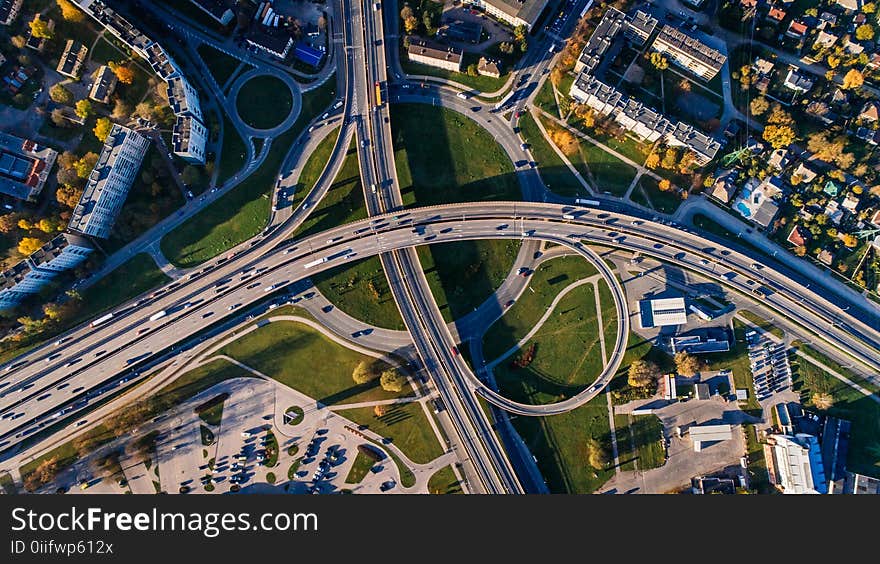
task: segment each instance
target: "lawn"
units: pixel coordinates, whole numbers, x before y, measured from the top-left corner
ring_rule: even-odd
[[[598,282],[601,311],[602,316],[604,340],[607,354],[611,355],[616,340],[618,328],[618,320],[617,311],[609,285],[604,279]]]
[[[358,451],[353,464],[345,480],[345,483],[350,484],[358,484],[362,482],[371,469],[376,463],[374,459]]]
[[[669,214],[673,214],[682,203],[680,195],[672,191],[661,191],[657,180],[652,177],[644,174],[639,181],[639,185],[648,201],[645,204],[662,213]],[[638,190],[637,188],[633,193],[635,194]]]
[[[772,493],[776,491],[769,482],[769,478],[767,466],[762,443],[757,440],[755,425],[747,424],[742,427],[746,437],[749,480],[752,489],[762,494]]]
[[[356,262],[322,272],[313,276],[312,280],[324,296],[343,311],[355,318],[367,324],[389,329],[404,330],[405,326],[391,292],[379,256],[374,256]]]
[[[662,442],[663,432],[663,424],[656,415],[627,415],[615,416],[615,424],[619,458],[621,465],[636,462],[640,471],[661,467],[665,462],[665,449]],[[620,424],[625,421],[625,425]]]
[[[421,206],[461,202],[512,200],[521,199],[520,186],[515,177],[513,164],[495,140],[473,121],[458,113],[444,108],[412,104],[392,105],[392,129],[396,168],[404,206]]]
[[[44,461],[53,459],[57,461],[58,465],[58,474],[66,468],[73,464],[79,459],[79,455],[72,439],[20,466],[19,470],[23,483],[27,481],[28,476]],[[95,428],[85,433],[83,437],[93,439],[95,442],[93,448],[96,449],[105,444],[113,440],[115,437],[114,433],[104,425],[97,425]]]
[[[310,192],[315,186],[328,163],[339,136],[340,128],[337,127],[323,139],[309,156],[301,171],[294,189],[295,198],[302,197]],[[312,217],[321,209],[325,207],[325,201],[333,190],[332,185],[328,193],[315,210],[309,216],[297,232],[297,236],[312,220]],[[344,178],[351,175],[347,158],[340,171],[339,175],[334,181],[334,185],[338,182],[340,177]],[[356,155],[354,159],[356,167],[357,160]]]
[[[328,339],[315,329],[296,322],[278,321],[264,326],[223,347],[220,354],[225,354],[326,405],[382,400],[406,396],[413,392],[408,384],[402,393],[385,392],[379,385],[378,378],[360,386],[352,381],[353,369],[362,361],[372,363],[374,359],[348,349]]]
[[[387,413],[381,417],[376,417],[372,407],[366,407],[336,411],[339,415],[359,424],[368,426],[369,430],[381,436],[389,439],[411,460],[416,463],[427,463],[444,453],[421,406],[417,401],[412,403],[390,405]]]
[[[12,477],[8,472],[3,472],[5,473],[0,474],[0,488],[8,495],[16,494],[17,490]]]
[[[503,317],[491,326],[484,336],[484,354],[487,360],[493,360],[516,343],[532,329],[561,290],[578,280],[597,274],[595,268],[582,258],[574,256],[566,256],[552,259],[541,264],[530,277],[529,288],[514,305],[510,307]]]
[[[553,90],[553,85],[549,79],[544,81],[543,85],[539,90],[534,99],[534,105],[555,116],[558,116],[559,112]]]
[[[244,167],[247,150],[245,143],[241,136],[235,128],[228,116],[224,112],[223,117],[223,131],[219,165],[217,180],[217,185],[221,186],[230,178]]]
[[[459,494],[463,493],[460,483],[454,473],[452,466],[448,465],[435,472],[430,478],[428,484],[429,493],[434,494]]]
[[[191,267],[200,264],[259,233],[267,224],[271,206],[270,195],[276,176],[293,142],[312,117],[330,104],[335,96],[335,82],[331,79],[319,88],[303,95],[303,108],[299,117],[292,127],[274,140],[265,161],[247,179],[162,239],[162,251],[171,262],[180,267]]]
[[[742,323],[735,319],[733,319],[735,338],[730,351],[711,355],[709,359],[711,370],[718,370],[726,368],[733,370],[735,388],[744,388],[748,390],[749,397],[744,410],[753,414],[760,415],[761,409],[754,395],[753,378],[748,357],[748,350],[744,334],[747,327]]]
[[[784,332],[780,328],[766,320],[760,316],[750,311],[741,309],[737,312],[743,317],[766,332],[770,333],[780,339],[784,338]]]
[[[113,40],[113,36],[106,31],[97,41],[89,54],[89,58],[94,62],[98,64],[105,64],[109,61],[117,61],[130,57],[130,52],[127,48],[121,52],[121,48],[117,48],[116,44]]]
[[[567,156],[581,175],[598,191],[609,192],[617,196],[622,196],[628,188],[636,174],[636,170],[632,167],[586,139],[578,138],[577,152]],[[561,127],[544,118],[542,123],[549,134],[552,130]]]
[[[364,200],[356,144],[353,138],[347,152],[343,164],[324,197],[292,236],[294,238],[302,238],[350,222],[366,218],[367,212]],[[335,144],[337,135],[330,134],[316,149],[304,167],[303,172],[308,174],[304,181],[301,177],[296,187],[296,193],[306,194],[313,188],[325,166]]]
[[[203,408],[197,411],[198,416],[207,424],[216,426],[220,424],[222,417],[224,402],[228,395],[229,394],[222,394],[205,403]]]
[[[585,195],[586,191],[571,171],[557,154],[538,128],[531,114],[525,113],[518,121],[523,140],[530,145],[530,151],[537,164],[540,175],[547,188],[556,193],[565,196]]]
[[[241,61],[216,49],[209,45],[202,43],[197,49],[199,55],[214,78],[218,85],[222,88],[240,65]]]
[[[812,393],[830,393],[834,400],[834,404],[825,414],[852,422],[846,467],[849,471],[880,478],[880,404],[870,397],[866,396],[830,375],[820,368],[798,357],[792,357],[793,381],[793,389],[800,393],[803,405],[809,410],[818,411],[812,404]]]
[[[279,79],[270,75],[261,75],[253,78],[244,83],[238,93],[236,100],[236,107],[239,115],[243,121],[252,127],[259,129],[269,129],[277,126],[289,115],[293,104],[293,95],[287,85]]]
[[[417,247],[418,256],[430,288],[444,319],[448,322],[459,319],[483,303],[502,283],[511,270],[521,244],[519,240],[494,240],[461,241]]]

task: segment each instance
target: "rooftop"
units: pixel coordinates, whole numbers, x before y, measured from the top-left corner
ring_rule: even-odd
[[[487,4],[512,17],[515,17],[528,23],[529,26],[533,26],[544,9],[549,0],[482,0]]]
[[[661,30],[657,40],[674,47],[681,52],[694,59],[716,70],[720,70],[727,59],[725,55],[703,43],[699,40],[686,34],[671,26],[666,23]]]
[[[103,102],[109,99],[109,95],[117,83],[117,79],[114,73],[108,66],[104,65],[99,68],[95,73],[94,82],[89,95],[90,98]]]
[[[408,54],[414,54],[434,59],[454,62],[459,64],[462,62],[464,54],[463,50],[457,48],[426,40],[415,38],[411,38],[408,50]]]

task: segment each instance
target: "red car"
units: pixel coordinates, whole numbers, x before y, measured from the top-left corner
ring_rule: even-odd
[[[456,346],[453,346],[451,349],[453,356],[458,356],[459,354],[459,352]]]

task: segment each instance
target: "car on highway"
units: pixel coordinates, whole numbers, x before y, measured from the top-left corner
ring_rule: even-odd
[[[457,346],[452,346],[451,349],[453,356],[458,356],[459,354],[459,350],[458,352]]]
[[[518,275],[522,277],[527,277],[530,273],[530,269],[527,267],[520,267],[517,272]]]
[[[239,307],[242,304],[238,303],[237,304],[233,304],[227,307],[228,312],[229,311],[232,311]]]

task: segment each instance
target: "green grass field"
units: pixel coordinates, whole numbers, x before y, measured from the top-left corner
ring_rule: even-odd
[[[373,459],[358,451],[353,464],[345,480],[345,483],[350,484],[360,484],[375,464]]]
[[[647,175],[643,175],[639,180],[639,184],[647,196],[646,205],[650,202],[650,206],[661,213],[672,214],[676,211],[683,201],[680,195],[672,191],[663,191],[659,189],[659,185],[657,180]],[[637,188],[633,193],[639,192]]]
[[[710,355],[710,369],[717,370],[727,368],[733,371],[735,388],[744,388],[748,390],[749,398],[744,407],[745,411],[755,414],[760,414],[761,408],[754,395],[753,378],[748,357],[748,349],[744,335],[747,327],[734,318],[734,326],[735,340],[729,352]]]
[[[574,256],[566,256],[552,259],[541,264],[530,277],[529,288],[514,305],[510,307],[503,317],[491,326],[484,336],[484,354],[487,360],[493,360],[525,336],[534,326],[561,290],[578,280],[597,274],[595,268],[582,258]]]
[[[247,149],[244,141],[224,112],[223,117],[223,135],[220,153],[220,159],[217,180],[218,186],[222,186],[225,182],[244,167],[247,153]]]
[[[553,90],[553,85],[549,79],[544,81],[542,86],[534,98],[534,105],[553,115],[558,116],[559,110]]]
[[[145,253],[139,253],[111,272],[95,284],[81,292],[83,306],[82,313],[78,317],[77,322],[89,319],[157,286],[170,282],[172,280],[159,270],[150,256]]]
[[[271,207],[270,194],[280,168],[293,142],[311,118],[330,104],[335,96],[335,81],[330,80],[318,89],[304,94],[302,112],[292,127],[274,140],[266,158],[260,167],[241,183],[162,239],[161,248],[166,257],[174,264],[181,267],[191,267],[200,264],[259,233],[267,224]]]
[[[619,459],[622,467],[635,462],[642,471],[660,467],[665,463],[665,451],[662,441],[663,426],[659,418],[654,415],[621,415],[615,417],[615,424]]]
[[[606,191],[621,197],[626,191],[636,174],[635,169],[586,139],[578,138],[578,152],[568,157],[569,159],[581,175],[599,191]],[[559,126],[544,118],[540,118],[545,128],[551,127],[558,128]]]
[[[3,472],[5,473],[0,474],[0,487],[4,492],[5,494],[10,495],[17,493],[17,489],[11,475],[7,472]]]
[[[518,121],[524,141],[529,144],[531,153],[537,164],[540,175],[546,186],[555,193],[565,196],[585,195],[586,191],[543,135],[530,113],[526,113]]]
[[[241,63],[239,60],[203,43],[197,49],[199,55],[214,78],[218,85],[222,88],[232,75]]]
[[[313,276],[312,280],[325,297],[347,314],[367,324],[389,329],[404,330],[405,326],[390,290],[380,259],[376,256],[322,272]]]
[[[337,127],[323,139],[309,156],[306,162],[303,166],[296,185],[294,187],[294,191],[295,197],[302,197],[307,194],[314,188],[329,160],[339,136],[340,128]],[[325,204],[323,199],[319,205],[304,223],[305,226],[311,221],[313,217]],[[296,234],[299,234],[303,229],[302,225]],[[345,169],[347,162],[342,166]]]
[[[520,187],[514,176],[514,166],[493,137],[474,122],[462,115],[448,109],[415,104],[392,105],[392,129],[396,168],[404,205],[431,205],[458,202],[509,200],[521,199]]]
[[[390,405],[387,414],[379,418],[375,417],[372,407],[349,409],[337,411],[340,416],[347,418],[358,424],[367,425],[370,430],[383,437],[389,438],[408,458],[417,463],[427,463],[444,453],[435,435],[420,404],[416,402]]]
[[[341,346],[325,337],[318,331],[297,322],[279,321],[262,327],[225,346],[221,352],[326,405],[390,399],[410,395],[412,391],[408,384],[400,394],[383,391],[377,379],[362,385],[354,384],[351,373],[360,361],[374,362],[371,358]]]
[[[442,78],[454,81],[479,91],[480,92],[494,92],[503,87],[509,76],[509,71],[498,78],[487,76],[479,76],[473,77],[464,72],[460,73],[442,69],[409,61],[404,55],[400,60],[404,72],[408,74],[431,76]]]
[[[355,140],[353,139],[347,151],[343,164],[325,196],[294,234],[292,238],[302,238],[350,222],[366,218],[367,212],[363,194]],[[323,141],[312,155],[303,169],[310,174],[305,180],[301,179],[296,188],[297,193],[303,188],[305,193],[312,189],[329,157],[337,136],[331,135]],[[320,167],[317,162],[312,160],[316,159],[323,159],[323,163]],[[306,170],[307,166],[314,165],[311,169]],[[333,143],[327,143],[332,139]]]
[[[236,99],[236,107],[239,115],[243,121],[252,127],[259,129],[268,129],[278,126],[290,113],[293,103],[293,95],[285,83],[276,77],[269,75],[261,75],[250,79],[241,86]]]
[[[463,493],[461,485],[455,476],[452,466],[445,466],[433,474],[429,480],[428,485],[429,494],[459,494]]]
[[[448,322],[458,319],[472,311],[486,300],[501,284],[511,270],[520,247],[520,242],[516,240],[479,240],[477,241],[462,241],[417,247],[418,255],[433,295],[444,318]]]
[[[792,356],[793,389],[800,393],[804,407],[812,411],[820,411],[813,406],[812,399],[813,393],[828,393],[834,398],[834,404],[826,413],[831,416],[852,421],[846,467],[849,471],[880,478],[880,404],[873,398],[867,397],[804,359]]]

